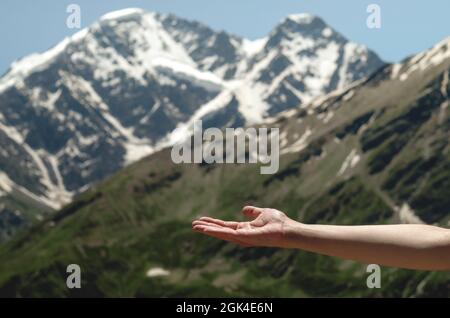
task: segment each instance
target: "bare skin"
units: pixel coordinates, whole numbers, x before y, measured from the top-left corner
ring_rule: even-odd
[[[434,226],[409,224],[386,225],[348,226],[322,225],[310,225],[297,222],[289,218],[283,212],[273,209],[261,208],[246,206],[241,212],[252,220],[245,222],[225,221],[208,217],[202,217],[196,220],[192,224],[194,231],[246,247],[269,247],[294,248],[326,255],[368,263],[419,270],[450,270],[450,230]]]

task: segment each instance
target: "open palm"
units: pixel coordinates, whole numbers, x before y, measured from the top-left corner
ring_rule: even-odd
[[[253,246],[288,247],[286,241],[286,229],[293,221],[286,216],[283,212],[273,209],[260,208],[249,206],[243,208],[242,213],[253,220],[248,222],[225,221],[208,217],[202,217],[192,223],[193,230],[200,233],[244,246],[248,247]]]

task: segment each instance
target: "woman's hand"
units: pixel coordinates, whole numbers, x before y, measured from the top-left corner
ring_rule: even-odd
[[[242,212],[254,220],[247,222],[224,221],[207,217],[203,217],[193,222],[193,230],[203,234],[238,244],[245,247],[258,246],[292,248],[296,248],[316,253],[369,263],[412,269],[427,270],[450,270],[450,230],[434,226],[419,224],[342,226],[334,225],[308,225],[294,221],[278,210],[246,206]]]
[[[208,217],[202,217],[192,223],[193,230],[200,233],[227,241],[246,247],[255,246],[278,247],[291,247],[287,239],[289,229],[298,223],[290,219],[282,212],[274,209],[260,208],[249,206],[243,207],[242,214],[254,220],[246,222],[225,221]]]

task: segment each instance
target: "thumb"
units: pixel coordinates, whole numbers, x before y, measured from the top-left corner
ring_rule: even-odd
[[[255,218],[259,216],[262,212],[263,209],[261,208],[256,207],[252,206],[246,206],[242,209],[242,213],[246,216],[250,218]]]

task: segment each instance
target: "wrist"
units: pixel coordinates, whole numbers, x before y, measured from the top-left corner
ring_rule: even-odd
[[[283,225],[283,246],[281,247],[288,248],[300,248],[302,247],[301,243],[304,243],[308,225],[290,219]]]

